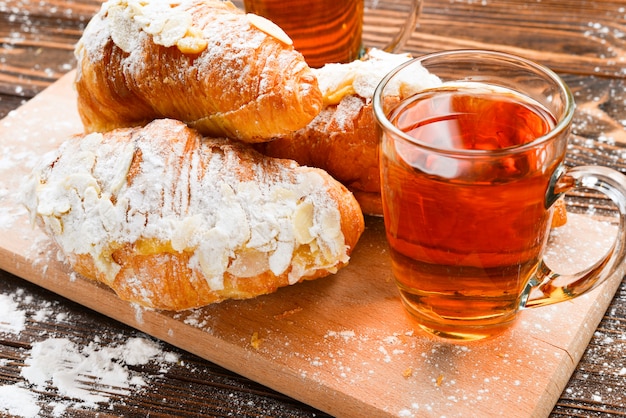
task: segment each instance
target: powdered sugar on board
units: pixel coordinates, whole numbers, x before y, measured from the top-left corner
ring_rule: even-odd
[[[17,334],[24,329],[25,321],[24,312],[17,310],[17,303],[11,298],[9,296],[0,294],[0,332]]]
[[[21,363],[20,375],[22,379],[16,383],[0,385],[0,414],[6,413],[20,417],[40,417],[44,407],[51,408],[51,416],[62,416],[69,409],[83,409],[96,408],[97,404],[109,402],[113,398],[119,398],[144,389],[150,384],[136,368],[151,363],[158,364],[162,373],[166,373],[169,368],[178,361],[178,356],[163,349],[161,344],[145,336],[134,337],[127,340],[109,342],[96,335],[87,345],[82,345],[66,337],[56,337],[52,333],[42,332],[28,349],[19,351],[21,358],[10,361]],[[58,307],[32,300],[30,296],[18,293],[0,294],[0,317],[4,319],[0,324],[0,335],[6,333],[19,334],[25,331],[25,320],[39,321],[54,320],[63,323],[73,322]],[[52,406],[40,394],[55,391],[59,396]],[[9,359],[0,357],[0,367],[8,366]],[[7,327],[5,318],[14,318]]]

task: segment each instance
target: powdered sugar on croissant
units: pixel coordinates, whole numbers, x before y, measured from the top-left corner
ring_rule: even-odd
[[[303,127],[318,114],[322,106],[322,97],[315,77],[300,53],[293,49],[289,39],[280,28],[259,16],[247,15],[228,1],[212,0],[108,0],[89,23],[76,47],[78,108],[87,132],[101,132],[120,127],[139,126],[158,118],[171,118],[183,121],[206,135],[239,139],[246,142],[262,142]]]
[[[174,120],[157,120],[142,128],[130,128],[75,137],[66,142],[34,171],[25,202],[32,216],[59,245],[76,271],[110,286],[124,299],[152,307],[177,310],[200,306],[228,298],[247,298],[274,291],[279,287],[334,273],[348,262],[350,253],[363,230],[363,218],[356,200],[346,189],[322,170],[298,166],[295,162],[264,157],[244,145],[216,139],[205,139],[182,123]]]

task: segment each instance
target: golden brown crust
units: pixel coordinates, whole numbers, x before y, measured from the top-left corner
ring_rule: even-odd
[[[299,164],[323,168],[350,189],[368,192],[380,192],[380,183],[378,169],[378,134],[371,104],[359,97],[350,95],[343,98],[339,105],[328,106],[308,125],[292,134],[257,146],[265,155],[296,160]]]
[[[85,276],[108,285],[123,299],[159,309],[179,310],[197,307],[229,298],[243,299],[273,292],[280,287],[329,275],[345,265],[364,228],[364,220],[358,203],[347,189],[321,169],[298,166],[295,162],[263,156],[245,144],[225,140],[205,138],[179,121],[157,120],[141,128],[118,129],[107,133],[77,136],[64,143],[58,151],[33,172],[26,206],[46,232],[55,239],[76,271]]]
[[[190,252],[164,252],[156,254],[145,255],[139,254],[133,245],[127,245],[123,248],[115,251],[112,256],[122,267],[111,283],[97,268],[92,257],[84,254],[70,255],[70,262],[76,272],[88,278],[98,281],[111,287],[121,299],[142,305],[161,309],[177,311],[190,308],[199,307],[229,299],[247,299],[275,292],[280,288],[289,285],[286,275],[276,276],[268,272],[255,276],[253,280],[240,278],[228,273],[224,274],[224,288],[218,291],[213,291],[201,273],[189,267]],[[330,274],[321,270],[314,276],[305,277],[301,280],[313,280]],[[148,298],[150,303],[146,304]]]
[[[380,194],[379,155],[379,132],[370,101],[355,95],[348,95],[343,98],[338,105],[327,105],[314,120],[304,128],[270,142],[255,145],[256,149],[266,155],[281,158],[293,159],[300,164],[322,168],[353,192],[365,214],[382,216],[382,204]],[[387,101],[397,101],[397,98],[388,98]]]
[[[115,128],[143,125],[157,118],[171,118],[181,120],[208,136],[236,138],[248,142],[261,142],[305,126],[318,114],[322,106],[322,97],[315,77],[299,52],[289,45],[255,26],[245,14],[230,3],[214,0],[187,0],[177,3],[155,2],[174,14],[170,20],[181,25],[186,37],[162,40],[163,34],[148,34],[158,22],[156,15],[141,3],[130,0],[110,0],[90,22],[76,48],[78,67],[76,82],[79,112],[87,132],[104,132]],[[188,42],[194,44],[197,52],[189,52]],[[143,21],[131,13],[139,13]],[[145,22],[140,28],[136,21]]]
[[[367,215],[378,216],[383,216],[383,211],[381,193],[379,192],[363,192],[358,190],[354,190],[353,193],[361,208],[363,213]]]

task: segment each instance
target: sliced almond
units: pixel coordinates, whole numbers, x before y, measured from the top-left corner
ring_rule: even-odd
[[[277,25],[273,22],[261,16],[252,13],[248,13],[247,16],[249,23],[253,26],[267,34],[275,38],[281,42],[287,45],[291,45],[294,43],[289,36]]]
[[[306,202],[298,205],[293,218],[294,231],[296,239],[299,244],[308,244],[314,239],[310,231],[313,224],[314,207],[310,202]]]
[[[186,36],[181,39],[177,42],[177,46],[180,51],[185,54],[198,54],[202,52],[207,48],[208,44],[206,39],[196,37]]]

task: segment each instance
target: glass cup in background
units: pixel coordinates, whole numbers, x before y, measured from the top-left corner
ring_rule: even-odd
[[[397,0],[388,4],[390,2],[371,0],[244,0],[245,11],[265,17],[282,28],[291,38],[296,49],[303,54],[310,67],[321,67],[327,63],[347,63],[359,58],[363,52],[362,38],[364,10],[373,9],[382,10],[389,5],[392,14],[401,14],[405,20],[398,28],[395,36],[384,49],[393,53],[403,47],[415,27],[421,6],[421,0]]]
[[[475,340],[498,334],[511,326],[521,308],[545,305],[574,298],[594,288],[614,272],[625,261],[626,177],[611,168],[594,166],[566,169],[563,164],[575,105],[570,90],[558,76],[548,69],[522,58],[492,51],[469,50],[434,53],[410,61],[388,74],[377,87],[373,100],[374,113],[382,130],[380,166],[385,227],[391,253],[393,274],[405,306],[421,327],[433,335],[460,340]],[[574,275],[560,275],[544,265],[543,256],[550,229],[553,205],[563,193],[576,188],[592,189],[607,195],[619,208],[620,220],[618,235],[609,253],[588,270]],[[424,89],[413,87],[427,78],[426,71],[437,80]]]

